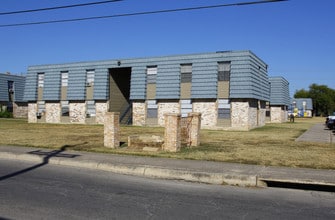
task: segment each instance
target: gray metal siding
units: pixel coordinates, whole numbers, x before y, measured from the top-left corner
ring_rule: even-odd
[[[133,100],[145,100],[146,98],[146,66],[135,66],[137,67],[132,67],[131,80],[130,99]]]
[[[24,100],[29,101],[36,101],[37,99],[37,72],[28,69],[28,71],[26,79],[24,94]]]
[[[109,96],[108,92],[109,90],[109,73],[108,68],[102,68],[100,67],[95,69],[94,89],[94,93],[93,98],[96,100],[108,100]]]
[[[237,98],[252,98],[264,100],[269,100],[269,87],[267,77],[266,64],[260,60],[249,51],[239,51],[235,52],[225,52],[187,55],[163,57],[159,57],[129,60],[129,63],[135,62],[137,66],[143,64],[141,72],[133,70],[132,74],[131,95],[131,99],[145,99],[145,88],[146,84],[145,79],[145,70],[146,66],[154,65],[158,66],[157,79],[157,83],[156,99],[176,99],[180,98],[180,64],[192,63],[192,99],[203,98],[217,98],[217,68],[218,62],[228,61],[232,63],[231,78],[232,83],[231,88],[233,90],[231,93],[232,97],[237,96]],[[253,61],[258,65],[251,66]],[[257,67],[261,67],[260,71]]]
[[[180,64],[175,63],[171,65],[167,64],[169,63],[165,63],[158,66],[158,67],[156,87],[156,98],[159,99],[179,99],[180,95]]]
[[[255,95],[259,97],[258,99],[266,101],[270,101],[270,87],[268,79],[267,70],[267,65],[257,57],[253,54],[251,52],[251,64],[253,72],[252,79],[252,84],[254,87]]]
[[[5,101],[5,102],[9,101],[8,92],[8,81],[13,81],[14,83],[14,101],[19,102],[25,101],[23,99],[25,83],[25,78],[24,76],[12,75],[4,74],[0,74],[0,101]]]
[[[283,105],[288,106],[290,105],[289,88],[289,84],[287,80],[282,77],[270,77],[269,79],[271,91],[270,94],[270,105]]]
[[[192,99],[203,98],[217,98],[217,79],[218,67],[217,60],[213,61],[212,59],[210,60],[206,60],[206,62],[198,62],[195,60],[192,71],[192,84],[191,95]]]
[[[180,64],[192,63],[192,80],[191,95],[192,99],[205,98],[217,98],[217,86],[218,62],[222,62],[227,61],[231,62],[230,91],[230,98],[250,98],[264,100],[268,100],[270,90],[267,75],[266,64],[257,57],[251,51],[227,51],[225,52],[207,53],[186,55],[125,59],[90,62],[83,62],[66,64],[33,66],[29,68],[27,80],[26,96],[27,100],[36,100],[36,90],[37,86],[36,73],[41,72],[46,72],[45,87],[44,92],[46,97],[53,100],[59,96],[59,89],[56,89],[56,79],[49,76],[49,72],[69,71],[68,100],[85,100],[86,69],[95,69],[94,99],[101,100],[109,99],[109,68],[122,67],[131,67],[130,100],[145,100],[147,83],[146,74],[146,67],[154,65],[158,67],[156,85],[156,99],[180,99]],[[50,78],[53,81],[47,82]]]
[[[133,68],[131,80],[131,92],[130,99],[145,99],[146,95],[146,86],[147,82],[146,75],[146,70],[147,66],[157,66],[156,91],[156,99],[179,99],[180,95],[180,64],[186,61],[181,57],[176,56],[171,58],[164,57],[148,58],[129,60],[130,63],[135,62],[136,68]]]
[[[15,100],[13,101],[20,102],[24,102],[24,93],[25,81],[25,77],[19,77],[14,80],[15,90],[14,94],[15,96]]]
[[[240,59],[231,61],[231,71],[230,94],[230,98],[249,98],[262,100],[269,101],[270,97],[270,87],[268,82],[267,69],[267,65],[252,53],[250,51],[246,51],[243,55],[241,53]]]
[[[36,91],[37,85],[37,73],[41,72],[45,72],[45,84],[43,96],[43,100],[60,100],[60,86],[61,80],[60,71],[68,71],[69,73],[67,95],[67,100],[85,100],[86,96],[86,69],[95,69],[94,86],[94,98],[97,100],[108,100],[108,90],[109,81],[108,83],[109,74],[108,70],[109,66],[104,62],[83,62],[81,63],[60,64],[56,65],[47,65],[33,66],[29,68],[27,79],[27,84],[26,88],[25,97],[27,100],[36,101],[37,99],[37,95]]]
[[[69,72],[68,86],[67,95],[67,99],[70,100],[85,100],[86,96],[86,70],[84,69],[70,69]]]
[[[43,100],[50,101],[60,100],[61,79],[61,75],[60,71],[54,70],[50,70],[52,71],[46,71],[45,73],[43,93]]]
[[[7,82],[8,80],[6,76],[4,75],[6,74],[0,74],[0,101],[7,101],[5,102],[9,101],[8,92],[8,86]]]

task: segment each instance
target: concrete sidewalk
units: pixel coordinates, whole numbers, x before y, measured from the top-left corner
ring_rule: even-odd
[[[330,143],[335,143],[335,139],[334,132],[326,127],[324,123],[319,123],[314,125],[308,130],[295,140],[301,142],[311,142]]]
[[[324,186],[335,186],[335,170],[322,170],[298,168],[270,167],[230,163],[202,161],[158,158],[104,154],[71,151],[55,150],[32,148],[8,146],[0,146],[0,159],[23,160],[46,164],[53,164],[108,171],[116,173],[141,176],[153,178],[173,179],[204,183],[243,186],[266,186],[267,181],[321,185]]]

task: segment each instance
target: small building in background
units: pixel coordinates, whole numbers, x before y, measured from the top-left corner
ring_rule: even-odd
[[[289,87],[289,82],[283,77],[277,76],[279,77],[269,77],[270,89],[270,100],[267,115],[269,118],[271,123],[282,123],[287,121],[288,119],[288,107],[290,106]]]
[[[290,104],[288,114],[292,114],[296,117],[312,117],[313,115],[313,103],[311,98],[292,98]]]
[[[0,111],[7,111],[12,113],[14,118],[26,118],[28,114],[28,104],[23,100],[24,94],[25,80],[25,76],[15,75],[8,73],[2,74],[4,73],[0,73]]]

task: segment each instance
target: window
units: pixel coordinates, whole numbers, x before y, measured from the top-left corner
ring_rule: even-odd
[[[225,119],[230,119],[231,115],[230,110],[230,103],[228,99],[219,99],[218,102],[218,118]]]
[[[230,81],[230,75],[231,63],[229,62],[219,62],[218,65],[218,81]]]
[[[86,70],[86,76],[87,74],[86,81],[86,85],[89,86],[93,86],[94,84],[94,82],[95,70],[91,69],[92,70]]]
[[[61,108],[62,116],[69,116],[69,101],[61,101]]]
[[[44,86],[44,73],[38,73],[38,86],[39,88],[43,88]]]
[[[192,64],[181,64],[181,83],[190,83],[192,80]]]
[[[8,92],[9,102],[13,102],[14,100],[13,101],[14,97],[13,98],[14,90],[14,81],[9,81],[7,82],[8,86]]]
[[[95,116],[96,115],[95,102],[94,100],[89,100],[91,101],[86,101],[86,111],[87,117]]]
[[[181,117],[187,117],[188,115],[188,113],[192,112],[192,104],[191,100],[182,100],[180,101],[181,103]]]
[[[61,74],[61,83],[62,87],[67,87],[68,85],[68,71],[62,71]]]
[[[147,103],[147,118],[157,118],[158,116],[158,108],[156,100],[148,100]]]
[[[148,66],[147,69],[147,83],[150,84],[154,84],[156,83],[157,73],[157,66]]]
[[[8,89],[9,93],[13,93],[14,91],[14,81],[8,81]]]

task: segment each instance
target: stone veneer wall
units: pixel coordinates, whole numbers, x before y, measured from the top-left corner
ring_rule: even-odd
[[[104,146],[107,147],[112,148],[116,148],[120,146],[120,122],[119,124],[120,118],[120,113],[118,112],[107,112],[105,113],[104,126]]]
[[[237,101],[231,101],[231,124],[232,128],[240,130],[248,130],[249,128],[249,102],[246,100],[239,100]]]
[[[201,127],[204,128],[208,128],[215,127],[217,124],[218,111],[217,110],[217,104],[215,101],[211,102],[200,102],[194,101],[193,104],[193,112],[200,113],[201,113]]]
[[[60,123],[61,119],[61,104],[59,103],[45,103],[46,119],[45,117],[46,123]]]
[[[181,141],[185,143],[186,141],[186,146],[188,147],[192,147],[199,146],[200,144],[200,139],[201,119],[201,113],[190,112],[192,113],[188,113],[187,119],[187,123],[186,127],[183,127],[181,122]],[[183,131],[184,129],[184,133]]]
[[[37,119],[36,115],[37,111],[37,103],[28,103],[28,123],[37,123]]]
[[[279,106],[271,106],[270,109],[270,122],[273,123],[281,123],[282,121],[282,108]]]
[[[96,123],[100,124],[104,124],[104,120],[106,112],[108,112],[109,104],[109,102],[96,102]]]
[[[283,119],[282,123],[289,121],[288,120],[288,111],[285,109],[286,110],[282,110],[282,119]]]
[[[71,103],[69,104],[70,120],[71,123],[80,123],[84,124],[85,123],[86,115],[86,106],[85,102],[81,102],[79,103]]]
[[[249,107],[249,103],[245,101],[244,102],[240,101],[231,101],[231,124],[232,128],[241,129],[243,130],[248,129],[248,121]]]
[[[181,119],[181,115],[176,113],[168,113],[164,115],[165,119],[165,123],[164,128],[165,126],[164,139],[163,150],[171,152],[176,152],[180,150],[181,146],[181,124],[180,126]]]
[[[179,114],[180,112],[180,106],[179,102],[159,102],[158,105],[158,125],[161,126],[165,126],[165,117],[164,115],[168,113],[174,113]]]
[[[287,121],[288,119],[288,115],[287,111],[284,106],[272,106],[270,107],[271,115],[270,113],[271,118],[270,122],[273,123],[282,123]]]
[[[27,103],[13,103],[13,117],[16,118],[27,118],[28,114],[28,107]]]
[[[135,126],[143,126],[145,125],[146,117],[146,106],[145,102],[133,102],[132,106],[132,110],[133,124]]]
[[[231,113],[232,128],[240,130],[247,130],[261,126],[265,126],[266,115],[266,111],[265,102],[256,100],[251,100],[245,99],[247,100],[232,100],[231,103],[232,110],[231,108],[232,115]]]

